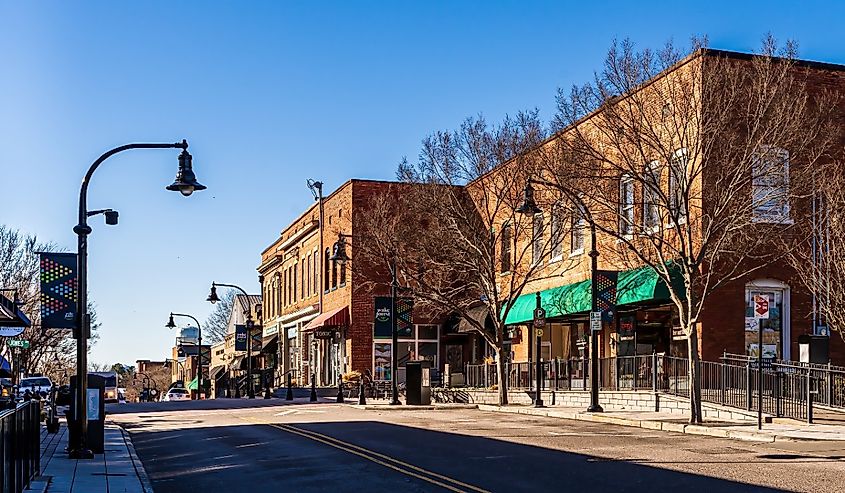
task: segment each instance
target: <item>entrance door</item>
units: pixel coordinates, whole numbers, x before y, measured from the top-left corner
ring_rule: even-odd
[[[759,330],[763,331],[763,345],[762,349],[764,358],[789,360],[790,356],[789,287],[777,281],[767,280],[759,280],[747,285],[745,296],[746,300],[745,319],[745,351],[747,355],[758,356],[758,344]],[[754,298],[757,294],[767,296],[769,301],[769,319],[754,319]]]

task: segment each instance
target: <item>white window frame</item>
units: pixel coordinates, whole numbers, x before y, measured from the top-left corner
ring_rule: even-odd
[[[565,217],[565,209],[559,204],[555,204],[552,208],[550,219],[550,240],[551,244],[550,253],[550,263],[556,262],[562,260],[563,254],[563,236]]]
[[[683,189],[680,185],[679,174],[679,165],[683,162],[683,177],[686,178],[688,167],[688,155],[686,147],[676,150],[670,161],[668,168],[668,188],[669,214],[670,226],[674,225],[674,218],[678,216],[678,224],[685,224],[687,220],[686,210],[681,210],[681,201]],[[689,182],[685,185],[689,188]]]
[[[541,212],[532,216],[532,266],[538,265],[542,259],[544,234],[545,222],[544,214]]]
[[[659,191],[661,186],[662,166],[660,162],[656,160],[648,164],[644,173],[643,182],[643,229],[647,232],[653,232],[659,230],[661,224],[659,198]],[[652,186],[657,189],[652,189]]]
[[[571,225],[570,238],[570,257],[583,254],[585,245],[585,231],[587,222],[586,217],[586,212],[579,202],[575,202],[570,209],[570,221]],[[578,245],[576,248],[576,242]]]
[[[751,169],[752,176],[751,197],[752,221],[758,223],[793,224],[790,214],[789,194],[790,190],[790,155],[788,150],[774,146],[766,145],[761,145],[754,154]],[[770,160],[773,155],[782,165],[779,170],[773,168],[777,165]],[[767,163],[764,170],[760,168],[765,159]],[[762,200],[757,198],[762,196]]]
[[[414,324],[414,334],[413,338],[401,338],[397,340],[398,344],[409,343],[413,343],[415,353],[419,359],[419,348],[421,343],[436,343],[436,351],[434,363],[431,367],[439,370],[440,366],[440,352],[441,348],[440,338],[442,334],[442,326],[438,324]],[[376,374],[375,361],[375,344],[387,345],[390,349],[392,358],[394,348],[390,339],[374,339],[371,348],[371,370],[374,379]],[[419,326],[437,327],[437,335],[436,339],[419,339]],[[404,371],[402,367],[398,367],[396,372],[401,373]]]
[[[791,332],[791,290],[789,285],[774,279],[757,279],[746,284],[744,293],[746,302],[749,303],[749,293],[752,291],[782,291],[781,337],[781,345],[782,359],[786,361],[791,360],[791,347],[792,343]]]
[[[634,180],[630,175],[625,174],[620,178],[619,195],[620,199],[619,222],[619,234],[626,236],[632,236],[634,231],[635,212],[634,189]]]

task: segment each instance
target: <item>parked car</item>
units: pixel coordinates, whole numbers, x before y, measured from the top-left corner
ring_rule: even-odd
[[[190,394],[187,389],[181,388],[172,388],[163,396],[162,401],[164,402],[177,401],[181,401],[190,400]]]
[[[29,390],[31,394],[38,393],[40,397],[45,397],[51,393],[52,389],[52,383],[48,377],[42,376],[37,377],[29,377],[21,379],[18,386],[18,391],[19,397],[23,397],[27,390]]]
[[[15,397],[14,386],[10,379],[6,378],[0,378],[0,409],[7,409],[15,407]]]

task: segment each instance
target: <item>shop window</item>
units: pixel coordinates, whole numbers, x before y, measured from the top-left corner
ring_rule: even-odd
[[[746,286],[745,297],[745,351],[748,356],[758,356],[759,330],[763,330],[763,357],[767,359],[784,359],[783,345],[782,341],[787,340],[784,336],[784,325],[789,321],[784,317],[785,305],[785,289],[767,286],[763,283],[757,284],[753,283]],[[755,317],[755,296],[765,296],[768,300],[769,313],[767,319],[759,319]]]
[[[417,325],[418,335],[418,339],[431,340],[438,340],[439,337],[438,332],[438,325]]]

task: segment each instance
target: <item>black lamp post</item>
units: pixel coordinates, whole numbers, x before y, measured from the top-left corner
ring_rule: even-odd
[[[352,236],[343,233],[339,233],[337,242],[333,245],[332,254],[329,260],[342,265],[346,264],[350,260],[346,250],[346,238],[352,238]],[[340,403],[344,403],[343,390],[343,383],[341,371],[342,367],[340,359],[340,347],[338,347],[337,355],[338,355],[337,365],[338,375],[338,392],[336,402]]]
[[[247,359],[248,373],[247,384],[248,398],[254,399],[255,397],[253,382],[251,353],[252,345],[252,331],[254,324],[251,316],[249,296],[243,288],[233,284],[214,283],[213,281],[210,293],[206,300],[214,304],[220,301],[216,291],[217,286],[226,287],[238,290],[246,297],[246,304],[244,308],[244,312],[246,319],[245,323],[247,330]]]
[[[198,343],[197,362],[197,400],[199,400],[200,396],[204,389],[202,378],[202,332],[201,325],[197,319],[191,315],[171,312],[169,319],[165,327],[171,329],[177,328],[173,318],[175,316],[189,318],[197,324],[198,334],[198,338],[197,345]]]
[[[523,203],[516,209],[517,213],[534,215],[543,211],[536,204],[532,183],[558,189],[577,207],[583,212],[590,227],[591,239],[591,250],[588,254],[591,258],[591,289],[592,295],[591,312],[597,312],[597,289],[596,280],[598,268],[598,258],[596,225],[590,211],[580,196],[567,188],[551,182],[529,179],[525,186],[524,191]],[[590,403],[587,412],[604,412],[599,403],[599,384],[598,373],[599,369],[598,346],[598,333],[591,330],[590,343]]]
[[[88,347],[87,340],[90,336],[90,315],[87,310],[87,252],[88,246],[87,237],[93,231],[86,221],[89,216],[87,208],[87,192],[92,175],[103,162],[114,154],[133,149],[158,149],[177,148],[182,150],[179,156],[179,164],[176,178],[172,184],[167,186],[167,190],[178,191],[185,196],[189,196],[195,191],[200,191],[206,188],[198,182],[192,169],[192,157],[187,151],[188,143],[184,140],[178,143],[137,143],[124,145],[110,150],[103,154],[91,165],[82,181],[79,198],[78,223],[72,230],[78,235],[78,253],[77,266],[78,286],[76,327],[74,335],[77,340],[77,359],[76,363],[77,383],[77,391],[75,397],[75,418],[79,432],[76,443],[70,444],[70,457],[78,459],[93,459],[93,454],[87,446],[87,433],[88,427],[86,411],[87,379],[87,355]],[[116,223],[117,215],[106,214],[107,223]]]

